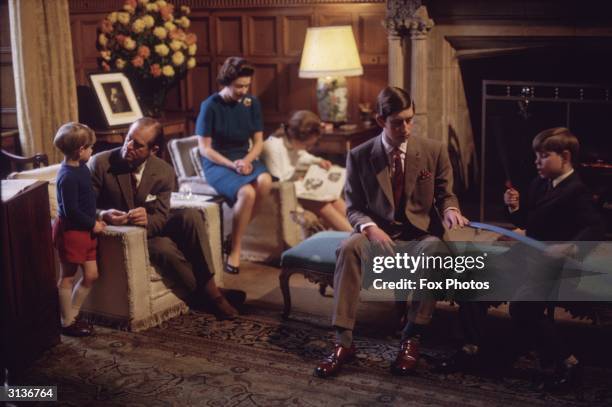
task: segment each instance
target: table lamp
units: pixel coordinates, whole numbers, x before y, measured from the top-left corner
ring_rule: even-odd
[[[351,26],[329,26],[327,27],[312,27],[307,29],[304,47],[301,59],[299,74],[299,78],[317,78],[317,104],[319,115],[323,121],[339,124],[347,121],[347,110],[348,104],[347,95],[346,76],[358,76],[364,74]]]

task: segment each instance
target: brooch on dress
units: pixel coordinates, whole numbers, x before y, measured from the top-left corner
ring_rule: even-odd
[[[250,107],[252,103],[252,99],[248,97],[247,97],[243,99],[243,103],[246,107]]]

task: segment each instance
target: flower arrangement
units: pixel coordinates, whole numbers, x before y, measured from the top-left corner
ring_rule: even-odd
[[[165,0],[125,0],[122,10],[110,13],[102,20],[98,29],[97,46],[99,53],[98,64],[103,71],[123,71],[135,87],[147,115],[155,115],[163,104],[167,90],[176,84],[185,76],[188,70],[196,67],[197,36],[187,30],[191,23],[188,17],[190,10],[187,6],[176,7]],[[148,107],[152,107],[153,111],[146,111]]]

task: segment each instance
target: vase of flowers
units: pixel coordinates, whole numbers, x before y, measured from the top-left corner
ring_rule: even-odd
[[[98,64],[104,72],[121,71],[129,78],[136,92],[144,114],[155,117],[160,115],[163,109],[167,92],[185,76],[188,70],[196,66],[195,54],[197,49],[197,36],[188,30],[191,23],[188,17],[190,10],[187,6],[176,7],[168,1],[162,0],[153,1],[147,0],[126,0],[121,10],[108,14],[101,22],[98,30],[97,45],[99,52]]]

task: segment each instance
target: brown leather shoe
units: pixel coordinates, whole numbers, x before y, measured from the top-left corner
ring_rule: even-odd
[[[239,316],[239,311],[231,305],[223,295],[217,297],[212,300],[214,309],[213,311],[216,316],[218,320],[232,320]]]
[[[356,349],[353,343],[349,349],[338,344],[336,344],[332,353],[321,362],[319,364],[314,371],[314,376],[322,378],[326,378],[335,375],[340,369],[343,364],[352,361],[355,357]]]
[[[80,313],[75,317],[75,321],[80,323],[80,324],[89,328],[92,332],[93,333],[94,328],[92,323],[81,314]]]
[[[391,366],[391,373],[395,375],[407,375],[413,372],[417,366],[419,358],[419,338],[411,338],[402,342],[400,346],[400,350],[396,359]]]
[[[63,335],[71,336],[76,337],[81,337],[90,336],[93,332],[91,328],[83,321],[77,320],[70,325],[66,327],[62,327],[61,331]]]

